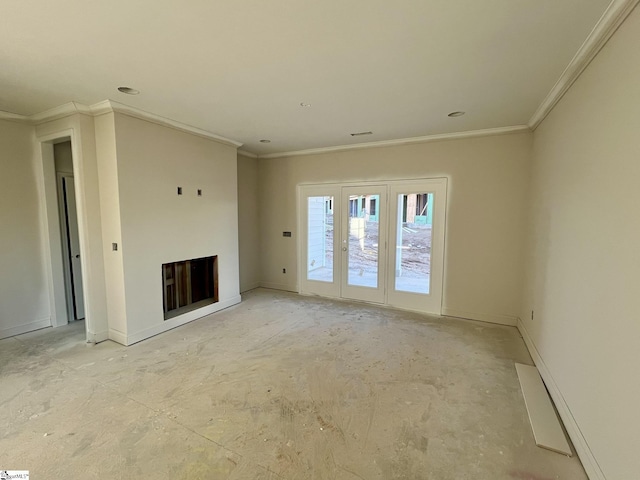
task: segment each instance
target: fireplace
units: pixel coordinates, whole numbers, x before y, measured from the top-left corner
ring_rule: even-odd
[[[218,302],[218,272],[217,255],[208,257],[199,258],[164,264],[162,265],[164,320],[167,320],[196,309]]]

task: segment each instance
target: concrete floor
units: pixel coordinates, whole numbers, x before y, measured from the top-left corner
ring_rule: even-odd
[[[56,329],[47,329],[0,341],[0,469],[30,470],[32,478],[95,479],[99,478],[184,479],[397,479],[514,480],[587,479],[578,460],[535,447],[513,362],[532,363],[516,328],[452,319],[443,319],[376,307],[259,289],[244,295],[242,304],[126,348],[108,341],[94,346],[83,343],[84,326],[81,322]]]

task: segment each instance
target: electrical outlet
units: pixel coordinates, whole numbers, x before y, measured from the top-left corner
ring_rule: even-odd
[[[283,274],[286,274],[286,268],[283,268],[282,271]]]
[[[534,320],[534,310],[531,310],[531,320]]]

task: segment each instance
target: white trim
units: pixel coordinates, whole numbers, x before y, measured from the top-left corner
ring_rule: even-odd
[[[534,131],[578,78],[630,13],[640,0],[612,0],[601,17],[551,90],[530,119],[527,125]]]
[[[16,121],[36,125],[48,122],[76,114],[83,114],[95,117],[107,113],[116,112],[189,133],[238,148],[244,143],[212,133],[205,130],[133,107],[110,100],[105,100],[89,106],[76,102],[71,102],[28,116],[16,114],[10,112],[0,111],[0,120]],[[257,158],[257,155],[247,152],[241,152],[246,156]]]
[[[291,286],[291,285],[272,282],[260,282],[259,287],[269,289],[280,290],[294,293],[298,293],[298,286]]]
[[[109,340],[109,331],[103,331],[94,333],[87,332],[87,343],[93,343],[95,344],[100,343],[104,341]]]
[[[37,330],[44,328],[51,327],[52,325],[50,316],[45,318],[25,324],[7,328],[0,329],[0,339],[7,338]]]
[[[19,122],[23,122],[28,123],[28,117],[23,115],[22,115],[0,110],[0,120],[14,121]]]
[[[127,345],[127,337],[125,333],[113,329],[109,329],[108,334],[108,339],[125,346]]]
[[[169,330],[198,319],[219,311],[228,308],[241,302],[241,295],[238,295],[228,300],[212,304],[165,321],[158,325],[126,336],[126,340],[124,344],[128,346]],[[122,336],[118,335],[118,339],[111,337],[111,339],[121,343]],[[111,336],[114,331],[109,331]]]
[[[243,150],[239,149],[237,152],[238,154],[246,157],[256,159],[260,157],[257,154]]]
[[[260,283],[258,282],[254,282],[250,284],[239,293],[249,292],[247,291],[253,290],[260,287]]]
[[[318,154],[350,150],[358,149],[395,146],[449,140],[470,138],[518,133],[529,132],[530,128],[526,125],[511,126],[468,131],[424,136],[390,140],[336,146],[285,152],[262,155],[257,156],[261,159],[266,159],[286,157]]]
[[[520,332],[532,358],[545,384],[568,433],[571,440],[587,474],[591,480],[607,480],[590,448],[559,388],[526,329],[523,322],[518,317],[517,322],[517,327]]]
[[[463,311],[446,307],[442,307],[442,315],[451,317],[474,320],[509,326],[517,326],[517,317],[499,314],[479,313]]]
[[[75,102],[70,102],[47,110],[43,112],[37,113],[28,117],[29,122],[36,125],[66,117],[77,113],[84,114],[91,114],[88,106]]]
[[[110,100],[105,100],[89,107],[91,114],[96,116],[111,112],[115,112],[151,122],[159,125],[168,127],[179,130],[202,137],[235,147],[241,147],[243,143],[217,135],[211,132],[183,123],[133,107]]]
[[[50,320],[51,326],[56,327],[68,324],[68,315],[65,289],[62,242],[60,234],[60,223],[53,142],[58,139],[69,138],[73,141],[74,135],[74,129],[65,129],[46,135],[37,137],[38,147],[35,153],[35,167],[38,184],[39,199],[42,215],[41,219],[42,231],[42,248],[46,271],[50,310]]]

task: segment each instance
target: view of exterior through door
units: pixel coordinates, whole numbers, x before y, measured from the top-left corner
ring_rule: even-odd
[[[300,202],[301,224],[305,227],[300,237],[302,244],[300,249],[304,270],[300,272],[300,292],[346,298],[393,305],[409,309],[439,314],[441,310],[444,242],[444,220],[446,196],[446,179],[427,179],[423,180],[396,181],[373,185],[305,185],[300,187]]]

